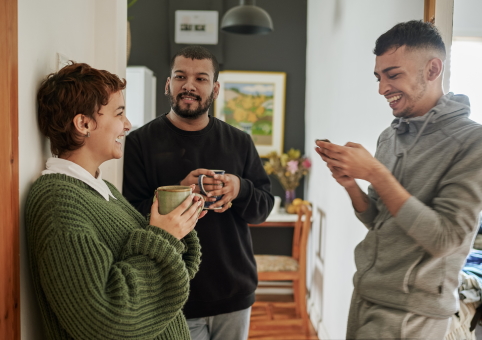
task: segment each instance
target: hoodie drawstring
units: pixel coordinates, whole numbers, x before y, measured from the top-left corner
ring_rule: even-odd
[[[435,111],[431,111],[428,116],[418,133],[415,139],[411,145],[400,153],[397,153],[397,142],[398,138],[395,138],[394,147],[394,152],[396,155],[397,159],[394,168],[395,171],[399,160],[402,159],[400,174],[398,177],[400,178],[399,182],[403,185],[402,181],[403,181],[404,176],[403,178],[405,167],[405,160],[409,151],[415,146],[430,120],[435,113]]]

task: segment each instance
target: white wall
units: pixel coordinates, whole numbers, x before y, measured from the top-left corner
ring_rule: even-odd
[[[453,26],[453,36],[466,37],[482,37],[482,22],[481,18],[482,14],[482,0],[455,0],[454,3]]]
[[[373,74],[375,57],[372,52],[377,37],[399,22],[423,18],[424,0],[366,0],[362,1],[344,0],[308,0],[307,80],[306,93],[306,151],[313,161],[313,167],[307,182],[307,197],[313,204],[315,215],[312,236],[310,240],[310,256],[308,280],[311,291],[310,299],[312,320],[316,325],[320,319],[319,338],[341,339],[345,337],[347,317],[353,287],[352,278],[355,271],[353,249],[364,237],[366,229],[355,217],[348,195],[332,178],[328,170],[313,149],[315,138],[329,138],[333,143],[343,144],[349,141],[362,143],[373,155],[379,133],[389,125],[393,118],[386,100],[378,94],[378,85]],[[317,256],[320,238],[318,208],[324,213],[322,239],[324,262]],[[366,189],[366,183],[361,183],[362,187]]]
[[[36,93],[41,80],[48,74],[57,70],[56,52],[60,52],[75,61],[87,63],[94,67],[105,69],[117,74],[121,77],[125,77],[126,54],[126,24],[127,12],[125,0],[96,1],[92,0],[18,0],[19,76],[19,142],[20,164],[19,184],[21,213],[20,217],[21,231],[21,327],[22,339],[34,340],[42,339],[41,321],[28,266],[25,239],[25,229],[23,215],[26,197],[31,184],[38,178],[47,158],[50,154],[47,141],[38,132],[36,113]],[[120,187],[121,181],[122,161],[112,161],[102,167],[104,177]]]

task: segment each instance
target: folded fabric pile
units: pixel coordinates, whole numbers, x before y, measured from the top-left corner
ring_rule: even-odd
[[[463,268],[461,273],[462,281],[459,287],[459,291],[460,299],[465,303],[475,303],[477,308],[482,302],[481,296],[482,280],[482,251],[473,249],[469,254],[466,260],[466,263]]]
[[[445,340],[476,340],[475,332],[470,330],[471,326],[471,322],[472,318],[476,311],[473,303],[460,303],[460,307],[458,312],[453,316],[450,324],[448,332],[445,337]]]
[[[461,303],[459,311],[453,317],[447,334],[444,340],[476,340],[474,330],[482,315],[482,300],[481,296],[482,290],[482,251],[473,249],[470,253],[462,270],[459,275],[460,284],[458,290]]]

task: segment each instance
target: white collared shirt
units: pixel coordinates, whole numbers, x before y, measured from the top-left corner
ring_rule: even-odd
[[[104,197],[109,202],[109,196],[116,199],[105,182],[102,179],[102,174],[100,169],[98,169],[98,174],[97,179],[93,176],[85,169],[79,165],[75,163],[65,159],[50,157],[52,158],[48,158],[46,165],[46,170],[42,171],[42,175],[53,174],[63,174],[77,179],[85,183],[91,187]]]

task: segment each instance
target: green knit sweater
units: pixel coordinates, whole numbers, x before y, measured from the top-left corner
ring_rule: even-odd
[[[189,340],[190,336],[185,318],[181,310],[188,297],[190,281],[198,270],[200,262],[200,246],[195,230],[180,241],[165,231],[148,224],[143,216],[135,210],[111,184],[107,183],[116,199],[105,200],[100,194],[82,181],[60,174],[43,175],[34,183],[28,196],[26,207],[26,221],[29,256],[33,279],[45,326],[47,339],[142,339]]]

